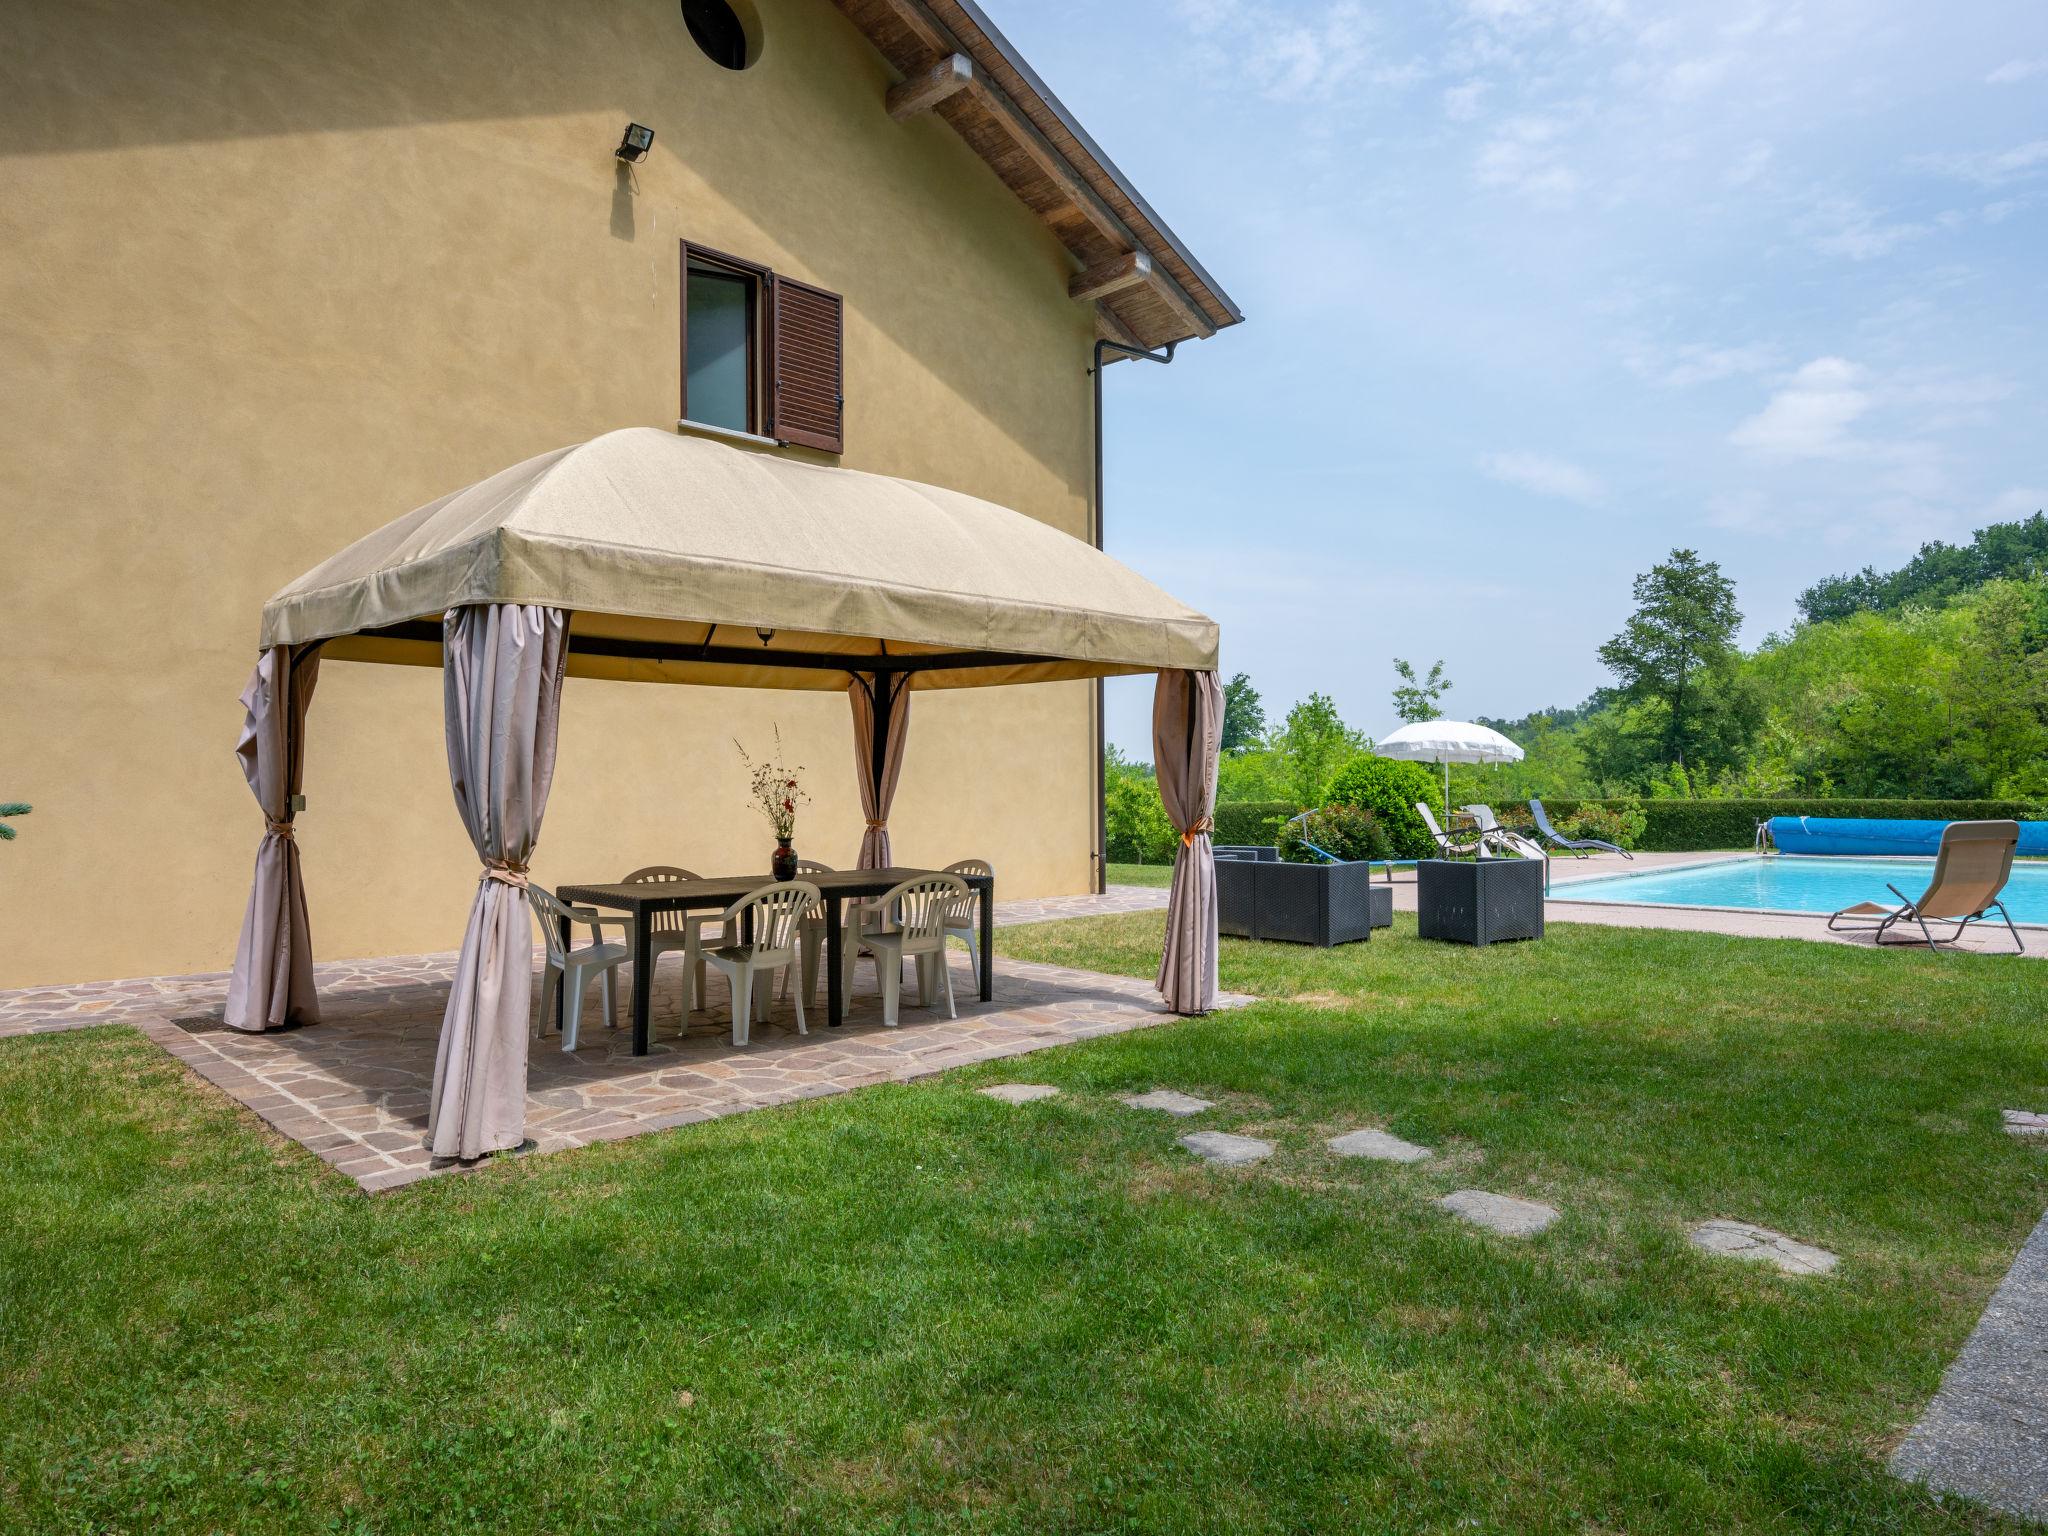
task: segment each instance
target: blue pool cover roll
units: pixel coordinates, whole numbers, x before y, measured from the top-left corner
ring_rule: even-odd
[[[1768,821],[1772,842],[1782,853],[1816,855],[1875,855],[1932,857],[1936,854],[1947,822],[1936,820],[1901,820],[1812,817],[1774,817]],[[2048,821],[2021,821],[2018,853],[2023,856],[2048,856]]]

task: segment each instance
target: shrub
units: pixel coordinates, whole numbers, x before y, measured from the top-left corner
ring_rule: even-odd
[[[1332,803],[1364,808],[1373,814],[1396,855],[1403,858],[1426,858],[1437,850],[1414,806],[1417,801],[1434,801],[1438,783],[1425,765],[1375,756],[1357,757],[1337,774],[1328,797]]]
[[[1106,781],[1104,806],[1107,858],[1114,863],[1156,864],[1171,863],[1179,838],[1159,798],[1156,784],[1150,777],[1131,772],[1112,774]]]
[[[1287,801],[1242,801],[1217,804],[1213,816],[1213,841],[1220,845],[1247,846],[1271,846],[1277,843],[1282,824],[1298,812],[1298,807]]]
[[[1312,812],[1283,828],[1278,845],[1284,861],[1299,863],[1323,863],[1320,850],[1345,861],[1392,857],[1392,844],[1373,812],[1354,805],[1333,805]]]
[[[1648,822],[1648,813],[1639,797],[1632,795],[1603,802],[1589,802],[1581,807],[1558,829],[1566,837],[1607,841],[1627,850],[1634,850],[1643,838]]]

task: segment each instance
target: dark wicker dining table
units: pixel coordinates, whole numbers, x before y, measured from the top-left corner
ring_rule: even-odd
[[[659,913],[724,909],[751,892],[774,881],[766,874],[653,883],[561,885],[556,894],[564,904],[624,912],[633,917],[632,988],[633,1055],[646,1055],[649,1048],[652,969],[650,918]],[[894,866],[887,869],[805,873],[801,878],[819,888],[826,914],[827,1025],[838,1028],[843,1019],[842,905],[845,900],[878,897],[904,881],[944,872]],[[984,875],[959,875],[979,897],[979,998],[986,1003],[993,995],[993,877]],[[571,944],[570,924],[559,923],[564,948]]]

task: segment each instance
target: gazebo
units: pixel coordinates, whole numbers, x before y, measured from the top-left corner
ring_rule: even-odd
[[[550,789],[561,687],[568,675],[638,682],[844,691],[854,712],[856,765],[866,822],[859,867],[889,866],[888,820],[915,691],[1155,673],[1154,755],[1163,801],[1181,833],[1157,986],[1175,1012],[1205,1012],[1217,998],[1217,930],[1210,831],[1222,710],[1215,625],[1094,547],[1015,511],[964,494],[896,478],[806,463],[652,428],[627,428],[523,462],[411,512],[342,550],[278,592],[263,608],[259,662],[241,698],[248,714],[237,753],[267,821],[229,989],[225,1023],[249,1031],[318,1021],[308,917],[292,823],[303,778],[306,715],[322,659],[443,667],[447,752],[456,803],[483,866],[442,1024],[429,1119],[432,1152],[466,1160],[522,1141],[533,947],[524,887]]]

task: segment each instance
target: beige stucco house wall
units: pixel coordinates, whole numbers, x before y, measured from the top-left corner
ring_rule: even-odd
[[[231,961],[261,819],[232,756],[264,598],[371,527],[513,461],[626,424],[675,425],[681,237],[747,257],[845,296],[846,465],[923,479],[1008,504],[1079,535],[1088,527],[1090,308],[1067,297],[1073,263],[1049,230],[935,117],[896,124],[878,106],[892,76],[870,44],[826,0],[758,0],[761,57],[740,74],[718,69],[689,40],[673,0],[321,0],[10,0],[0,22],[0,797],[34,802],[18,841],[0,846],[0,986],[222,969]],[[816,795],[797,837],[804,854],[850,864],[860,833],[848,711],[842,697],[570,681],[564,700],[559,769],[534,871],[547,883],[614,876],[647,861],[728,873],[765,865],[766,832],[746,807],[734,736],[760,747],[779,722]],[[438,671],[329,663],[312,706],[302,845],[318,958],[435,951],[457,943],[477,872],[448,791]],[[1006,895],[1081,891],[1092,878],[1090,684],[918,695],[893,828],[902,861],[992,858]],[[612,155],[629,118],[657,129],[652,156],[628,174]]]

